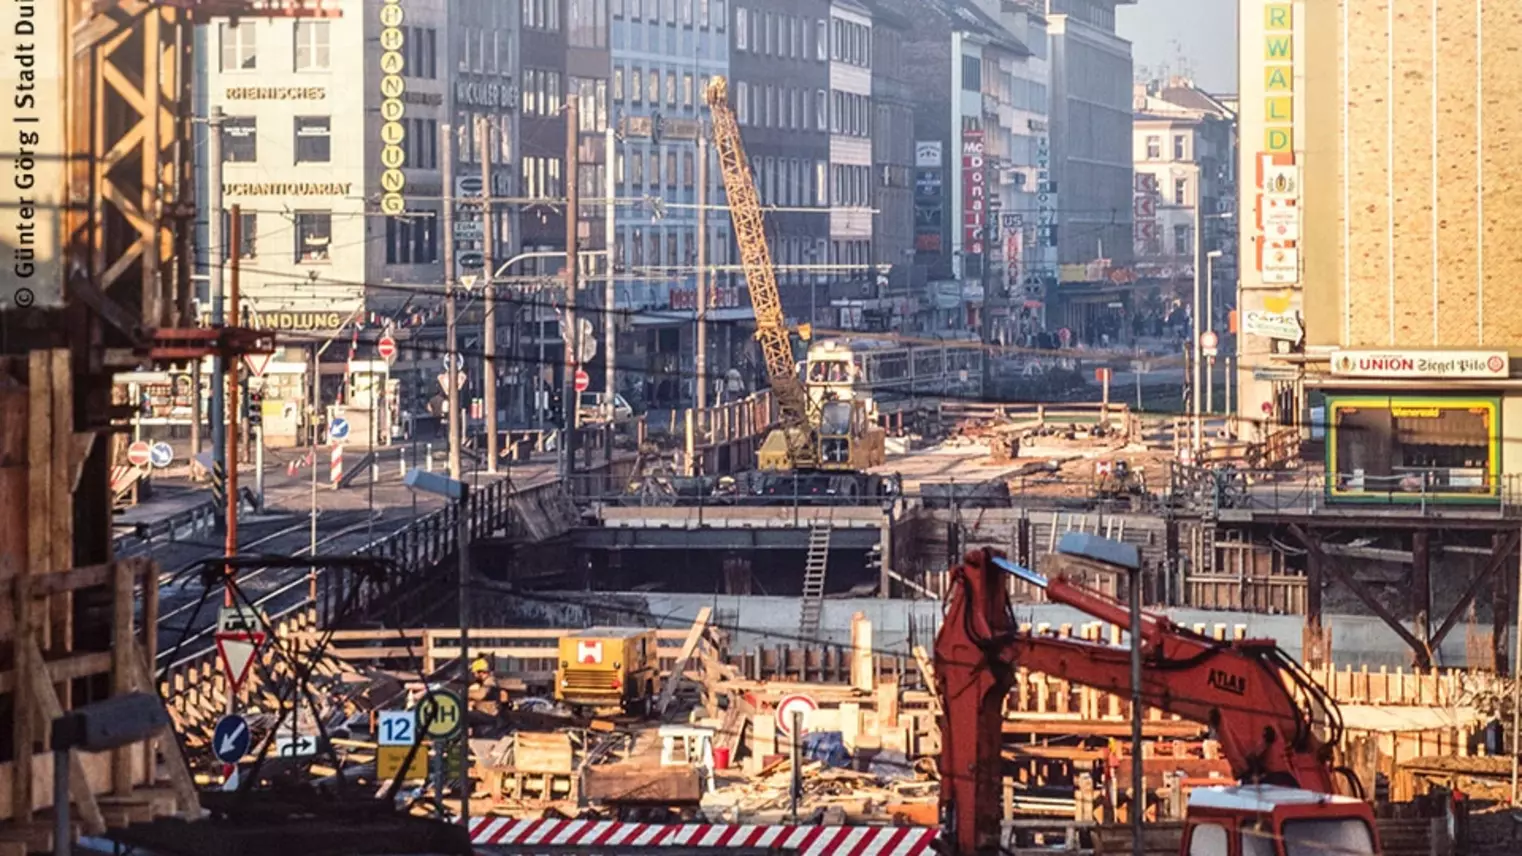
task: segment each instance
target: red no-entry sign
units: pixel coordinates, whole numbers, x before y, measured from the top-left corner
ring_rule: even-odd
[[[144,441],[138,441],[133,443],[129,446],[127,454],[128,462],[132,465],[138,467],[145,467],[149,465],[151,458],[151,447],[149,443]]]
[[[377,350],[380,356],[389,362],[393,360],[397,352],[397,346],[395,340],[388,334],[381,337],[377,345]]]
[[[574,376],[574,390],[579,393],[585,391],[589,388],[590,382],[590,378],[586,370],[578,369]]]

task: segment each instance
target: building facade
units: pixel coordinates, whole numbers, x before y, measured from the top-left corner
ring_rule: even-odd
[[[829,56],[829,243],[827,261],[833,282],[869,284],[877,280],[871,264],[873,218],[871,208],[873,178],[872,137],[873,20],[871,10],[855,0],[835,0],[829,4],[830,51]]]
[[[1044,226],[1049,240],[1055,238],[1059,264],[1070,265],[1108,259],[1112,266],[1129,266],[1132,252],[1132,130],[1132,66],[1130,44],[1115,33],[1115,7],[1135,0],[1046,0],[1051,69],[1050,168],[1053,193],[1047,195],[1056,212],[1055,224]]]
[[[1521,204],[1512,187],[1522,130],[1510,119],[1522,103],[1510,54],[1520,47],[1515,8],[1487,4],[1394,19],[1374,0],[1337,3],[1259,2],[1242,4],[1242,198],[1240,415],[1268,429],[1309,424],[1308,436],[1325,441],[1327,501],[1378,504],[1500,503],[1522,471],[1522,444],[1509,426],[1522,420],[1522,397],[1513,368],[1522,334],[1515,287],[1522,263],[1504,238]]]

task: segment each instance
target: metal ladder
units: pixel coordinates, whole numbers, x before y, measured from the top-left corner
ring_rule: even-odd
[[[820,625],[832,526],[827,523],[811,525],[802,594],[800,620],[800,636],[803,641],[816,639]]]

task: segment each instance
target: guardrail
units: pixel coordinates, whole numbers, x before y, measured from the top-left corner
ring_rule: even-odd
[[[1203,468],[1172,464],[1171,494],[1175,505],[1192,506],[1212,515],[1226,512],[1355,513],[1372,509],[1403,509],[1415,514],[1471,513],[1485,508],[1507,516],[1522,513],[1522,478],[1516,474],[1484,476],[1453,482],[1450,470],[1415,470],[1385,477],[1358,473],[1329,474],[1321,470],[1248,469],[1229,467]]]

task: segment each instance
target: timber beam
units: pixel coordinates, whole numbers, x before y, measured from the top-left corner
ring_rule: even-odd
[[[1375,598],[1368,588],[1358,581],[1348,569],[1337,560],[1327,555],[1319,543],[1299,523],[1288,524],[1288,531],[1304,546],[1310,555],[1310,559],[1318,565],[1320,570],[1328,572],[1342,583],[1411,647],[1417,665],[1422,668],[1430,668],[1432,664],[1431,651],[1426,642],[1414,635],[1408,627]]]
[[[1507,558],[1516,553],[1522,537],[1522,532],[1515,530],[1496,537],[1492,551],[1485,564],[1472,579],[1439,627],[1431,636],[1430,646],[1435,650],[1459,622],[1483,585],[1494,577],[1506,563]],[[1499,587],[1504,591],[1504,579]]]

